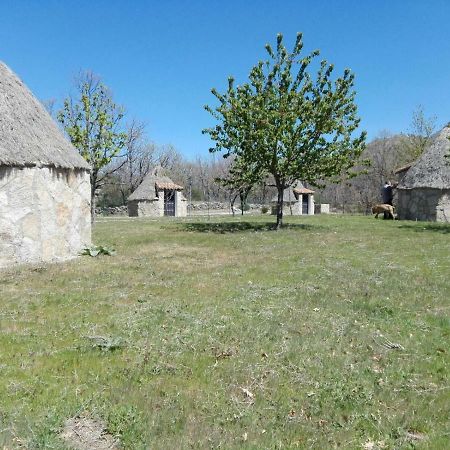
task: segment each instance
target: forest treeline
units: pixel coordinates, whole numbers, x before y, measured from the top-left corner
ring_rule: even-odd
[[[148,140],[144,124],[133,120],[128,127],[128,139],[124,154],[114,164],[121,167],[109,176],[99,195],[98,206],[115,206],[124,205],[130,193],[134,191],[149,171],[156,165],[162,166],[169,177],[175,182],[184,186],[186,197],[193,201],[215,201],[228,202],[233,200],[233,193],[217,180],[226,177],[232,161],[216,155],[199,156],[194,159],[187,159],[172,145],[158,145]],[[330,182],[324,187],[309,186],[316,191],[315,200],[319,203],[329,203],[333,209],[343,212],[369,212],[371,205],[380,201],[380,188],[386,180],[395,181],[398,176],[394,173],[397,169],[413,162],[430,143],[436,130],[436,120],[425,116],[423,109],[419,107],[413,114],[410,129],[401,134],[393,134],[388,131],[383,131],[367,145],[362,155],[365,164],[356,168],[357,176],[334,183]],[[276,193],[276,188],[269,181],[254,185],[248,196],[247,202],[268,205]]]
[[[78,77],[76,87],[81,96],[78,103],[85,106],[77,109],[77,104],[70,95],[64,102],[64,109],[57,111],[56,101],[48,101],[43,104],[53,117],[63,124],[64,131],[69,134],[72,142],[79,142],[79,150],[94,168],[98,164],[93,193],[94,204],[101,207],[126,205],[128,196],[138,187],[148,173],[156,166],[161,166],[166,174],[176,183],[184,186],[184,194],[189,201],[239,202],[239,192],[222,181],[228,179],[234,157],[224,158],[220,155],[207,153],[189,160],[171,144],[156,144],[149,137],[145,123],[137,119],[127,120],[124,108],[114,103],[110,92],[92,72],[84,72]],[[380,201],[380,188],[386,180],[397,181],[396,169],[415,161],[431,141],[436,130],[436,118],[426,116],[421,105],[413,112],[409,129],[399,135],[384,131],[367,144],[355,169],[355,177],[335,179],[319,186],[306,186],[315,190],[315,203],[329,203],[333,209],[343,212],[369,212],[371,205]],[[253,184],[244,201],[268,206],[278,192],[270,178]],[[99,154],[92,142],[99,138],[99,146],[105,146],[105,138],[88,125],[98,122],[99,118],[103,119],[108,129],[108,143],[114,142],[107,151]],[[103,113],[94,119],[88,115],[94,108]],[[89,141],[89,129],[92,135]]]

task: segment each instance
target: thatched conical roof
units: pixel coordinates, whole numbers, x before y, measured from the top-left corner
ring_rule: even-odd
[[[438,134],[431,144],[411,167],[403,178],[398,187],[400,189],[424,188],[445,189],[450,189],[450,161],[446,157],[450,152],[450,127],[447,126]]]
[[[159,188],[160,189],[181,190],[184,188],[182,186],[175,184],[169,177],[159,174],[163,171],[161,167],[156,167],[153,171],[146,175],[142,182],[134,192],[129,196],[128,201],[139,200],[155,200],[158,196],[157,192]]]
[[[89,166],[65,137],[43,106],[23,83],[5,64],[0,61],[0,165],[15,166],[49,166],[72,169],[74,168],[89,169]]]

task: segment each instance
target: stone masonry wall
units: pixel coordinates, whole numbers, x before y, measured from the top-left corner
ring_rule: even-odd
[[[145,200],[133,200],[128,202],[128,215],[131,217],[160,217],[164,216],[164,191],[162,190],[158,192],[159,198],[153,201]],[[175,193],[175,212],[177,217],[183,217],[187,215],[187,201],[181,192],[177,191]]]
[[[175,194],[175,203],[176,201],[175,208],[175,213],[177,217],[183,217],[187,216],[187,201],[182,192],[180,191],[176,191]]]
[[[398,200],[397,211],[399,219],[408,220],[435,221],[444,222],[450,222],[450,189],[444,190],[425,188],[417,188],[413,189],[398,189]]]
[[[83,170],[70,171],[65,169],[26,167],[14,167],[0,166],[0,267],[20,263],[35,263],[43,261],[55,261],[68,259],[77,256],[81,249],[91,244],[90,191],[89,173]]]
[[[164,199],[160,198],[152,201],[148,200],[134,200],[128,202],[128,213],[130,217],[159,217],[164,215]]]
[[[305,194],[301,194],[298,201],[290,203],[290,205],[284,202],[283,207],[283,215],[287,216],[292,215],[296,216],[299,215],[303,215],[302,199]],[[315,215],[315,210],[314,195],[307,195],[308,205],[308,215]],[[277,207],[276,203],[273,203],[271,209],[271,214],[276,216]]]

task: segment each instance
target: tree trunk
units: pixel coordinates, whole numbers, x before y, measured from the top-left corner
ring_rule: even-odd
[[[230,204],[233,217],[235,216],[235,212],[234,205],[238,195],[236,195],[238,194],[234,195],[234,198],[232,194],[230,197]]]
[[[283,223],[283,197],[284,189],[282,185],[277,185],[278,196],[277,199],[277,215],[276,230],[278,230],[282,227]]]

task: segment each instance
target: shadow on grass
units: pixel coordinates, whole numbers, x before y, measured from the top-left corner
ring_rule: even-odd
[[[428,232],[426,231],[438,232],[444,234],[450,234],[450,224],[438,223],[415,223],[413,224],[405,224],[398,227],[401,229],[409,229],[418,232]]]
[[[184,230],[198,232],[208,232],[224,234],[225,233],[231,233],[251,231],[255,232],[262,231],[275,231],[275,225],[273,222],[257,223],[248,222],[242,221],[244,222],[204,222],[186,223],[181,225]],[[315,226],[304,224],[292,224],[288,223],[283,225],[282,230],[291,229],[306,230],[316,228]]]

